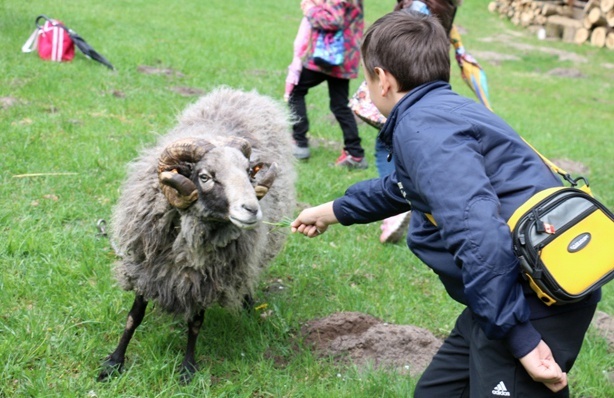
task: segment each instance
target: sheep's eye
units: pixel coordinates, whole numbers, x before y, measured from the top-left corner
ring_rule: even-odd
[[[202,183],[205,183],[211,180],[211,177],[209,175],[205,174],[201,174],[200,173],[199,178]]]
[[[252,179],[256,177],[255,176],[263,167],[262,162],[251,167],[248,172],[250,176]]]

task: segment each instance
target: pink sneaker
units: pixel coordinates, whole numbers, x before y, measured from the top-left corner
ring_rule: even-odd
[[[368,165],[365,157],[359,157],[351,156],[345,149],[337,159],[334,166],[346,167],[350,169],[367,169]]]
[[[381,226],[382,233],[380,237],[380,243],[395,243],[399,241],[404,235],[407,229],[409,223],[410,217],[411,212],[407,212],[401,214],[384,219]]]

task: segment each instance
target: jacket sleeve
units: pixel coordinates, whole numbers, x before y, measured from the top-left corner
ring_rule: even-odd
[[[416,124],[405,118],[395,131],[404,131],[394,136],[394,147],[400,158],[401,167],[407,171],[420,198],[427,204],[438,227],[446,249],[454,256],[455,263],[461,268],[465,295],[469,308],[476,315],[482,329],[490,339],[507,339],[513,354],[517,357],[523,356],[536,346],[541,337],[529,323],[530,311],[519,282],[518,262],[513,252],[510,232],[505,220],[500,216],[500,203],[487,175],[479,133],[467,120],[454,114],[432,111]],[[523,341],[518,336],[528,337],[528,341]]]
[[[348,188],[343,197],[339,198],[333,202],[333,210],[338,221],[343,225],[362,224],[380,220],[398,214],[408,211],[412,208],[401,193],[396,182],[396,173],[393,172],[391,175],[381,178],[363,181],[357,183]]]

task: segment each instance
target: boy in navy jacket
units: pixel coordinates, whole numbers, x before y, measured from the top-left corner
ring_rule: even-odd
[[[450,70],[449,43],[446,33],[435,18],[413,13],[393,12],[379,19],[367,31],[361,48],[366,79],[372,101],[388,119],[378,137],[389,149],[389,159],[394,162],[395,172],[386,177],[360,182],[350,187],[342,198],[302,211],[292,225],[292,230],[313,238],[321,234],[333,223],[348,225],[377,221],[412,209],[412,214],[407,241],[409,249],[437,274],[451,297],[466,306],[452,331],[417,384],[414,397],[486,397],[491,396],[568,397],[567,374],[576,359],[600,297],[600,290],[579,303],[548,307],[540,301],[522,278],[512,247],[511,234],[506,221],[517,208],[539,190],[562,185],[560,180],[510,126],[482,105],[453,93],[448,82]]]

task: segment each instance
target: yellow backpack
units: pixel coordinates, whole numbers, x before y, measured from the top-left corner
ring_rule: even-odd
[[[512,232],[514,250],[521,264],[521,272],[541,300],[547,305],[572,303],[582,299],[614,278],[614,214],[609,210],[592,195],[588,182],[583,176],[575,179],[536,151],[548,166],[570,183],[572,187],[558,187],[547,189],[537,193],[517,209],[507,222]],[[583,186],[577,187],[580,180],[584,182]]]

